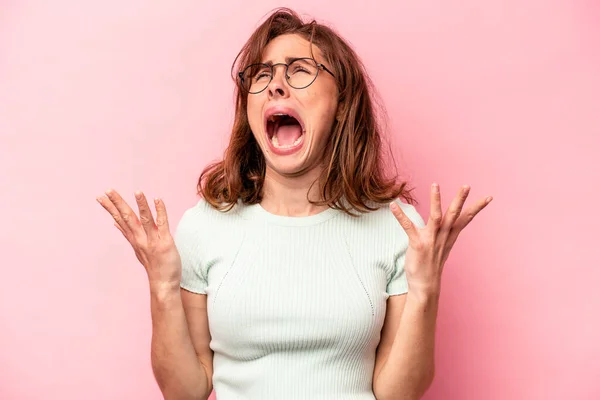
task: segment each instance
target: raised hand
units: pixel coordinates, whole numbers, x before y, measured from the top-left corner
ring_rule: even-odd
[[[180,256],[170,232],[166,209],[163,201],[155,198],[156,218],[155,222],[145,196],[142,192],[136,192],[135,196],[139,212],[139,220],[136,214],[117,192],[113,190],[107,190],[105,196],[101,196],[96,199],[110,214],[114,220],[114,224],[132,246],[137,258],[146,270],[151,287],[159,289],[178,289],[181,281],[181,263]]]
[[[431,189],[430,215],[425,228],[417,228],[395,202],[390,204],[390,208],[408,236],[409,244],[406,256],[405,267],[409,289],[426,294],[438,294],[440,290],[442,271],[450,252],[460,233],[481,210],[491,202],[492,196],[479,200],[464,211],[462,210],[470,189],[468,185],[462,187],[444,215],[442,214],[440,190],[438,185],[434,183]]]

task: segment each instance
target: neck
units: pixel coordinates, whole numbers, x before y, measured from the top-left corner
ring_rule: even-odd
[[[319,192],[319,186],[317,181],[321,171],[316,169],[300,176],[290,177],[283,176],[267,167],[263,189],[263,198],[260,204],[267,211],[276,215],[300,217],[314,215],[327,209],[327,206],[318,206],[310,203],[309,199],[313,201],[318,201],[322,199]]]

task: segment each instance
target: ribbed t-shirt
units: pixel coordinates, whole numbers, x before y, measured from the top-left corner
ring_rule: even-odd
[[[385,315],[387,297],[406,293],[408,289],[403,266],[408,243],[407,235],[386,205],[377,210],[354,217],[332,208],[314,215],[303,217],[280,216],[267,212],[260,204],[244,205],[240,202],[229,212],[218,211],[203,199],[185,211],[177,227],[174,237],[182,262],[182,288],[192,292],[207,295],[207,312],[213,353],[213,385],[218,400],[374,400],[372,385],[375,356]],[[417,227],[426,225],[414,206],[396,200]]]

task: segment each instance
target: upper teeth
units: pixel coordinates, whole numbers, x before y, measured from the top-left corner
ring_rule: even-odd
[[[288,116],[288,114],[280,113],[275,113],[277,114],[272,114],[269,118],[270,123],[275,121],[275,117]]]

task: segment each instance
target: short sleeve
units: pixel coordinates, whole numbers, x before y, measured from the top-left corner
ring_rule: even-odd
[[[397,232],[400,240],[395,241],[394,262],[394,269],[387,286],[387,294],[390,296],[404,294],[408,292],[408,284],[404,267],[406,252],[408,248],[408,237],[399,223],[393,217],[400,232]],[[414,206],[403,202],[397,201],[397,202],[405,213],[417,227],[421,228],[426,225],[423,219]]]
[[[203,267],[201,239],[202,227],[200,205],[185,211],[177,226],[174,237],[175,244],[180,255],[182,266],[182,275],[180,287],[194,293],[202,294],[206,294],[207,280],[206,272]]]

